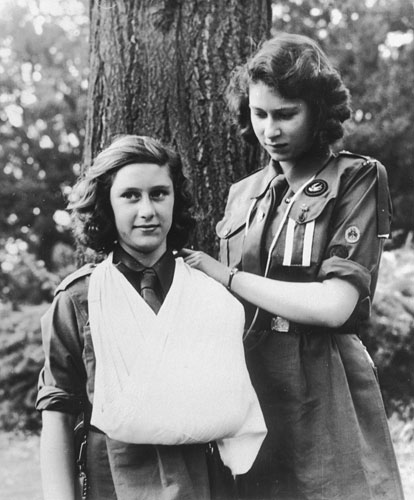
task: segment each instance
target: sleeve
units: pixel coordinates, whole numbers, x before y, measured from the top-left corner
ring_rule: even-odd
[[[51,306],[41,320],[42,337],[45,360],[44,366],[39,376],[38,393],[36,404],[36,409],[58,411],[74,414],[80,413],[86,400],[86,374],[82,356],[83,347],[80,332],[85,322],[81,316],[71,294],[66,290],[58,293]]]
[[[340,278],[351,282],[360,292],[360,300],[372,298],[377,278],[380,259],[383,247],[384,238],[379,236],[380,224],[384,219],[385,211],[389,224],[390,212],[388,189],[385,177],[380,178],[377,174],[378,168],[385,168],[373,161],[366,161],[357,168],[350,169],[345,175],[344,183],[340,190],[334,210],[329,230],[329,241],[321,267],[319,271],[318,279],[322,281],[334,277]],[[378,206],[385,203],[377,193],[386,191],[386,206]]]

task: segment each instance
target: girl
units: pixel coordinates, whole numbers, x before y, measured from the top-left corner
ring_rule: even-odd
[[[86,483],[82,485],[83,498],[105,500],[167,500],[232,498],[232,480],[229,469],[234,474],[247,471],[254,459],[266,432],[262,414],[245,365],[242,341],[244,317],[242,306],[220,285],[200,272],[192,269],[172,253],[183,246],[193,225],[189,210],[191,203],[180,159],[175,152],[148,137],[123,136],[100,153],[73,190],[71,203],[77,240],[85,246],[108,256],[96,267],[87,265],[67,278],[58,288],[54,302],[42,320],[45,364],[40,376],[37,408],[42,411],[41,466],[45,500],[75,499],[74,427],[77,416],[83,412],[87,425]],[[208,464],[207,457],[212,465],[221,458],[228,467],[222,476]],[[221,456],[209,456],[215,440]]]
[[[247,364],[264,413],[268,434],[252,469],[237,479],[241,498],[291,500],[394,500],[403,498],[401,483],[374,366],[358,336],[360,325],[368,318],[375,288],[382,249],[389,232],[390,208],[385,168],[376,160],[347,152],[333,153],[331,146],[344,135],[342,123],[350,116],[348,91],[326,56],[315,42],[302,35],[280,34],[263,44],[247,63],[234,72],[228,90],[229,104],[246,139],[259,142],[271,159],[267,166],[234,184],[231,188],[223,220],[216,226],[221,242],[221,263],[200,252],[185,251],[186,261],[228,287],[245,302],[247,320],[245,333]]]

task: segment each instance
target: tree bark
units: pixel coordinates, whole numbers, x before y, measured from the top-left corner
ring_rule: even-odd
[[[271,0],[91,0],[90,63],[90,80],[87,125],[84,159],[86,164],[114,136],[121,133],[132,133],[150,135],[174,146],[181,154],[187,176],[191,179],[195,198],[198,223],[193,245],[210,252],[215,250],[214,226],[221,216],[229,184],[257,167],[257,152],[243,143],[226,110],[224,94],[231,70],[237,65],[243,63],[259,42],[268,36],[271,22]]]

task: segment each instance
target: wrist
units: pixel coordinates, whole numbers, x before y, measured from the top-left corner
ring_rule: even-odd
[[[231,291],[234,277],[239,271],[239,270],[237,267],[233,267],[235,268],[230,269],[227,282],[227,288],[230,292]]]

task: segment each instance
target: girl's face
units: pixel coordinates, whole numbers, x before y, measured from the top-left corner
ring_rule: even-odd
[[[291,99],[285,98],[278,92],[262,82],[250,84],[249,91],[249,102],[253,129],[260,143],[269,154],[273,160],[283,163],[293,164],[311,147],[313,140],[313,122],[309,105],[303,99]]]
[[[122,247],[144,265],[151,266],[163,255],[167,248],[167,236],[172,224],[174,201],[174,189],[168,166],[161,166],[149,163],[134,163],[123,167],[116,173],[110,191],[110,201],[114,215],[119,242]]]

